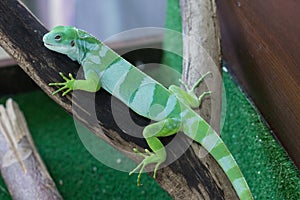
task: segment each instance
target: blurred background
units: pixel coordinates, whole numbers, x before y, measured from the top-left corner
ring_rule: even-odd
[[[154,37],[162,33],[153,30],[145,32],[137,31],[133,34],[127,34],[117,37],[112,38],[112,36],[121,32],[135,28],[150,27],[164,27],[165,23],[165,15],[167,0],[125,0],[127,1],[119,0],[88,0],[90,1],[82,0],[21,0],[40,20],[49,30],[58,25],[71,25],[87,31],[103,41],[110,39],[110,42],[119,42],[128,39],[133,40],[136,38],[141,38],[141,32],[145,38],[145,36]],[[0,48],[0,60],[8,58],[8,55]]]
[[[44,24],[49,30],[58,25],[69,25],[76,26],[93,34],[101,40],[105,40],[110,36],[129,29],[144,27],[164,27],[166,6],[166,0],[119,0],[88,0],[90,1],[82,0],[22,0]]]

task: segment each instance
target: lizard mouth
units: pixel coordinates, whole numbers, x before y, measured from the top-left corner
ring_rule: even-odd
[[[58,51],[59,47],[53,44],[45,43],[44,42],[44,46],[49,49],[54,51]]]
[[[57,48],[59,48],[59,46],[54,44],[46,43],[44,43],[44,47],[45,46],[50,49]]]
[[[55,45],[47,43],[43,43],[47,46],[55,46]]]

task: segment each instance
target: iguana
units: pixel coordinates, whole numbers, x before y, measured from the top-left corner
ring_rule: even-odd
[[[89,33],[71,26],[57,26],[43,37],[44,45],[49,49],[66,55],[74,61],[78,61],[82,65],[84,73],[84,80],[75,80],[71,73],[68,77],[61,73],[60,76],[66,81],[61,83],[50,83],[49,86],[59,86],[60,88],[53,92],[53,95],[63,91],[63,96],[74,90],[82,90],[90,92],[97,92],[101,87],[120,100],[138,114],[156,122],[145,127],[143,131],[143,136],[151,150],[145,149],[145,154],[134,148],[134,152],[144,157],[143,161],[134,169],[129,173],[131,174],[139,170],[139,174],[136,182],[140,185],[140,178],[145,166],[149,164],[155,164],[154,175],[154,179],[158,168],[166,159],[167,155],[164,146],[158,138],[172,135],[182,130],[186,135],[202,145],[214,158],[222,168],[228,177],[240,199],[253,199],[252,195],[246,181],[233,157],[222,140],[206,121],[195,112],[191,107],[197,107],[201,104],[201,99],[211,92],[205,92],[199,98],[194,94],[194,90],[204,77],[201,78],[192,88],[184,90],[177,86],[171,85],[168,89],[129,63],[112,50]]]

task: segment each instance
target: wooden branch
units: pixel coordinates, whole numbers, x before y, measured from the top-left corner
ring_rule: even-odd
[[[209,86],[207,87],[200,86],[198,91],[204,91],[209,89],[212,93],[209,98],[206,99],[202,102],[201,109],[196,110],[201,116],[205,118],[215,130],[219,133],[222,126],[220,128],[220,120],[222,104],[222,87],[221,64],[221,52],[219,27],[216,14],[216,5],[214,0],[180,0],[180,5],[182,18],[183,42],[183,65],[182,80],[187,83],[190,87],[204,74],[209,71],[213,73],[213,78],[206,78],[205,83]],[[216,183],[219,181],[219,186],[226,194],[225,196],[229,199],[238,199],[233,188],[228,187],[231,183],[220,169],[218,165],[212,157],[213,156],[208,155],[203,158],[198,154],[198,159],[206,166],[210,166],[209,170],[211,174],[218,174],[220,177],[213,177]],[[201,151],[204,155],[206,152],[202,147],[200,150],[198,145],[193,144],[192,148],[194,152]]]
[[[0,168],[1,174],[7,186],[10,193],[14,200],[48,199],[53,199],[60,200],[62,198],[58,191],[43,162],[38,153],[30,134],[24,117],[17,104],[10,99],[6,102],[6,108],[0,104]]]
[[[220,39],[219,28],[216,15],[216,8],[214,0],[180,0],[181,13],[182,17],[182,30],[184,36],[183,39],[183,66],[182,79],[191,86],[206,72],[211,71],[213,76],[205,79],[208,88],[200,85],[200,91],[204,91],[208,89],[213,92],[211,93],[210,98],[206,98],[203,102],[200,113],[211,126],[220,134],[221,98],[222,100],[222,80],[220,66],[221,68]]]
[[[122,118],[124,126],[122,130],[118,127],[112,114],[111,97],[108,93],[103,90],[95,94],[84,92],[73,92],[73,99],[69,94],[65,97],[55,96],[50,95],[54,88],[47,87],[49,82],[57,82],[62,81],[57,72],[70,73],[75,73],[79,66],[63,55],[51,52],[44,47],[42,43],[42,37],[47,31],[18,1],[10,0],[0,1],[0,44],[16,61],[25,72],[55,101],[98,136],[106,141],[135,161],[140,160],[140,157],[126,152],[132,152],[132,148],[138,146],[143,148],[147,147],[145,140],[141,138],[141,129],[137,129],[130,126],[125,117]],[[184,152],[182,156],[174,162],[158,172],[156,181],[175,199],[231,199],[235,195],[232,191],[232,186],[228,182],[221,186],[226,179],[223,172],[216,163],[207,165],[208,162],[203,162],[199,160],[197,148],[199,144],[194,144],[194,148],[187,148],[191,142],[179,133],[179,139],[175,141],[175,148],[168,150],[168,159],[172,159],[172,155],[177,155],[180,150]],[[128,109],[118,101],[113,105],[119,116],[126,116]],[[133,120],[140,125],[147,125],[149,121],[131,112],[132,121]],[[124,128],[129,133],[135,133],[136,137],[123,133]],[[172,139],[172,138],[162,139],[164,141]],[[209,156],[203,159],[211,159]],[[83,74],[79,70],[78,74]]]

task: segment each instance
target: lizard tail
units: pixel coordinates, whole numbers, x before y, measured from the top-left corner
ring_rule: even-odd
[[[198,115],[192,111],[190,116],[187,117],[183,126],[183,132],[194,140],[202,145],[213,157],[218,163],[221,167],[229,179],[233,186],[238,196],[242,200],[253,200],[253,197],[246,181],[235,160],[223,141],[219,136],[210,126],[207,122]]]

